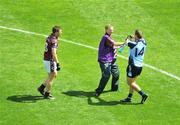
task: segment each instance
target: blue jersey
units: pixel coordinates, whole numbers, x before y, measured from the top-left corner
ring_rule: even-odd
[[[138,67],[142,67],[143,65],[144,55],[146,48],[147,45],[144,39],[139,39],[139,40],[134,42],[132,41],[128,41],[128,45],[130,49],[129,58],[129,64],[132,64]]]

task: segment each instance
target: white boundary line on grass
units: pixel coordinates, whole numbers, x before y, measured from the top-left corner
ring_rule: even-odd
[[[166,75],[172,78],[174,78],[178,80],[180,80],[180,77],[173,74],[169,73],[168,72],[153,66],[148,64],[144,64],[144,66],[145,66],[156,71]],[[8,30],[20,32],[28,34],[40,36],[47,37],[47,35],[33,32],[19,29],[6,27],[4,26],[0,26],[1,29],[6,29]],[[64,39],[60,39],[63,41],[67,43],[69,43],[80,46],[87,48],[92,49],[97,51],[99,49],[92,46],[83,44],[82,43],[74,42],[70,40]],[[129,58],[126,57],[121,55],[117,55],[117,56],[126,60]]]

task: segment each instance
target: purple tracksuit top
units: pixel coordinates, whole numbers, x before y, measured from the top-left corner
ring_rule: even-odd
[[[105,33],[105,34],[102,38],[99,45],[98,56],[98,61],[101,62],[107,63],[108,61],[109,63],[113,62],[114,59],[116,59],[116,50],[117,49],[113,48],[113,46],[115,42],[116,41],[112,40],[111,36],[107,33]],[[108,45],[107,44],[108,41],[110,44],[110,46]]]

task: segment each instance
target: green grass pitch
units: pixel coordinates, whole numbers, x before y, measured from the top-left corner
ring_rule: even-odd
[[[126,83],[126,72],[127,60],[118,57],[118,63],[121,73],[120,79],[121,83],[121,87],[119,92],[107,92],[102,94],[99,99],[93,98],[94,90],[98,84],[101,75],[97,59],[97,51],[62,41],[60,41],[60,46],[58,51],[58,55],[62,66],[62,70],[54,81],[53,94],[56,98],[52,101],[42,99],[36,89],[39,85],[47,76],[42,63],[44,47],[45,37],[0,28],[0,125],[95,125],[179,125],[180,121],[180,81],[176,79],[146,67],[143,68],[143,72],[137,83],[149,94],[149,98],[144,105],[137,105],[141,98],[135,93],[132,105],[125,105],[119,104],[119,100],[127,96],[128,91],[128,87]],[[63,29],[62,39],[65,39],[92,46],[97,48],[100,40],[104,32],[104,25],[110,23],[114,26],[115,30],[113,38],[118,41],[122,41],[126,35],[133,32],[137,28],[141,29],[144,33],[148,46],[145,58],[145,63],[152,65],[180,77],[180,71],[180,1],[178,0],[83,0],[0,0],[0,26],[4,26],[48,35],[51,31],[51,27],[55,25],[60,25]],[[128,57],[128,49],[126,48],[122,55]],[[110,90],[110,81],[105,90]]]

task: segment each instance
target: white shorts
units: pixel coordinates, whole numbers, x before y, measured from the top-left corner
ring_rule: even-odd
[[[57,63],[53,61],[49,61],[45,60],[43,61],[44,63],[45,69],[46,69],[48,73],[55,72],[57,71]]]

